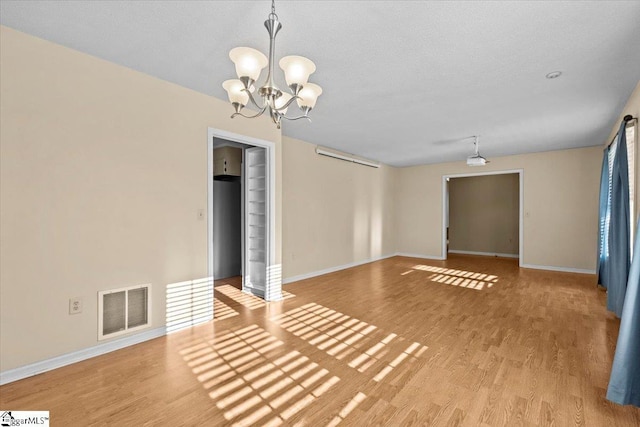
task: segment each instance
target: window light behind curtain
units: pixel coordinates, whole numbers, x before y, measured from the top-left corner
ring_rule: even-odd
[[[631,256],[633,256],[633,238],[635,235],[635,220],[636,216],[635,205],[635,154],[636,150],[635,137],[635,126],[631,125],[626,128],[627,149],[628,161],[629,189],[630,224],[631,246]],[[617,151],[617,135],[609,148],[608,156],[609,174],[608,178],[609,186],[609,205],[611,201],[611,193],[613,161]],[[603,236],[608,234],[610,218],[608,210],[607,212],[603,233],[601,237],[601,253],[608,257],[607,239]]]
[[[636,218],[635,195],[635,188],[636,178],[635,167],[636,163],[635,156],[636,152],[635,131],[635,124],[632,124],[626,128],[627,151],[628,157],[629,190],[630,221],[631,251],[631,256],[633,256],[634,247],[633,243],[635,236]]]

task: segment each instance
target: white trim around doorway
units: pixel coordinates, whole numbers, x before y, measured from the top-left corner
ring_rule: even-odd
[[[268,243],[268,261],[267,269],[275,264],[276,234],[276,144],[273,142],[209,127],[207,134],[207,229],[207,249],[208,274],[212,281],[216,280],[213,276],[214,269],[213,244],[213,215],[210,208],[213,198],[213,138],[217,138],[249,145],[265,148],[268,161],[268,201],[269,219],[266,232]],[[281,288],[281,277],[279,285]],[[270,285],[277,285],[274,282]]]

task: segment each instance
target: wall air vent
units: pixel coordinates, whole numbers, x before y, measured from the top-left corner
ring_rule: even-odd
[[[98,339],[101,340],[114,337],[148,327],[150,325],[151,303],[151,284],[135,286],[111,290],[98,292]]]

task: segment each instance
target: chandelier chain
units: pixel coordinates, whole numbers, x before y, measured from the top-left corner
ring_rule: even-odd
[[[277,20],[277,14],[275,12],[275,0],[272,0],[271,11],[271,12],[270,16],[274,16]]]

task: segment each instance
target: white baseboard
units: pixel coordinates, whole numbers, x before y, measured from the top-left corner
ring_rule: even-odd
[[[580,269],[567,267],[547,266],[541,265],[525,264],[521,264],[520,268],[525,268],[543,270],[574,273],[587,274],[595,274],[596,272],[595,270],[587,269]]]
[[[358,266],[385,259],[386,259],[394,256],[398,254],[391,254],[378,257],[356,262],[351,263],[329,268],[287,278],[282,281],[283,285],[314,277]]]
[[[133,335],[125,337],[73,352],[16,368],[0,372],[0,385],[2,385],[16,381],[71,364],[114,351],[146,341],[166,335],[166,327],[161,327],[155,329],[149,330]]]
[[[518,259],[520,255],[516,254],[499,253],[483,252],[468,251],[460,250],[451,250],[447,251],[450,253],[457,254],[471,255],[488,256],[494,257],[513,258]]]
[[[398,252],[394,254],[394,256],[398,256],[416,258],[431,260],[443,261],[444,259],[443,257],[439,256],[432,256],[420,254]]]

